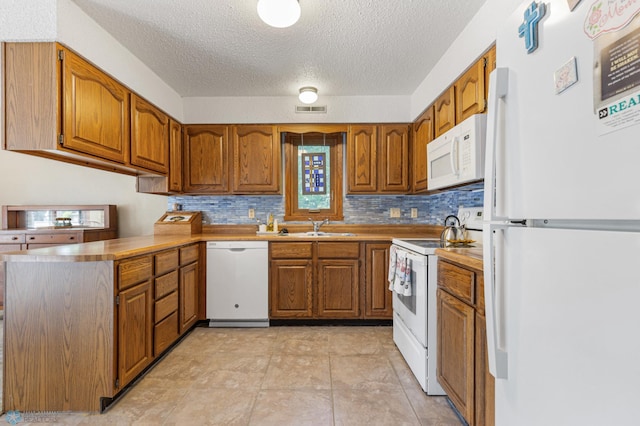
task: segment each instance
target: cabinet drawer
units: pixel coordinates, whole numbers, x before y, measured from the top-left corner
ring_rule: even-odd
[[[474,303],[475,281],[475,274],[473,271],[465,269],[441,260],[438,263],[438,277],[437,282],[439,287],[445,289],[462,300],[472,304]]]
[[[293,243],[271,243],[270,246],[271,258],[273,259],[284,258],[282,259],[311,258],[312,256],[312,250],[313,242],[295,242]]]
[[[199,259],[199,244],[194,244],[186,247],[180,248],[180,265],[185,265],[193,262]]]
[[[178,289],[178,271],[173,271],[163,276],[155,278],[155,299],[159,299],[172,292]]]
[[[178,307],[178,292],[176,291],[161,299],[155,302],[155,322],[157,323],[161,320],[165,318],[170,314],[177,311]]]
[[[0,244],[18,244],[25,243],[25,234],[1,234],[0,237]]]
[[[58,233],[54,234],[28,234],[26,237],[26,243],[31,244],[69,244],[78,243],[79,239],[78,234],[74,233]]]
[[[0,252],[18,251],[22,249],[22,245],[20,244],[0,244]]]
[[[178,267],[178,250],[172,250],[170,251],[164,252],[154,255],[155,275],[160,275],[175,269]]]
[[[318,258],[359,258],[360,251],[359,250],[360,244],[356,242],[351,243],[351,242],[346,243],[342,242],[318,242]]]
[[[157,356],[174,342],[178,337],[178,313],[175,312],[163,320],[154,327],[154,355]]]
[[[118,266],[118,288],[121,290],[149,279],[152,275],[152,260],[151,256],[145,256],[121,262]]]

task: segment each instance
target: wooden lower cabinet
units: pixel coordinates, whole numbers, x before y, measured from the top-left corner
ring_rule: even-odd
[[[152,332],[153,322],[153,302],[151,281],[147,281],[119,293],[118,321],[118,366],[119,374],[118,381],[124,384],[128,383],[145,369],[151,362],[153,358],[153,336]]]
[[[392,304],[392,293],[388,288],[388,273],[390,246],[390,242],[372,242],[364,244],[365,250],[364,307],[364,318],[375,319],[392,319],[393,315]]]
[[[313,317],[313,263],[311,259],[279,259],[271,261],[270,272],[270,316],[274,318],[309,318]]]
[[[470,426],[491,426],[495,424],[494,379],[488,371],[486,332],[486,323],[484,315],[484,287],[482,271],[469,268],[440,259],[438,263],[438,284],[437,297],[438,319],[438,349],[437,378],[450,399]]]
[[[198,320],[200,279],[199,266],[199,242],[118,260],[72,261],[5,261],[6,292],[4,357],[5,367],[3,405],[4,410],[33,411],[74,411],[97,412],[154,362]]]
[[[320,318],[356,318],[360,317],[360,299],[359,290],[360,288],[359,259],[319,259],[317,265],[318,276],[316,297],[317,299],[317,316]]]
[[[194,262],[180,268],[179,291],[180,295],[179,318],[179,331],[181,335],[197,322],[198,316],[198,298],[199,276],[199,262]]]
[[[486,331],[486,320],[484,316],[476,312],[475,329],[475,397],[476,403],[474,417],[476,426],[495,425],[495,378],[490,374],[488,366]]]
[[[270,243],[270,318],[279,319],[309,319],[313,318],[334,319],[362,318],[361,301],[361,278],[360,243],[350,242],[309,242]]]
[[[462,302],[439,288],[437,293],[438,319],[438,350],[437,377],[439,382],[462,415],[471,425],[473,419],[474,407],[474,329],[475,312],[474,308]]]

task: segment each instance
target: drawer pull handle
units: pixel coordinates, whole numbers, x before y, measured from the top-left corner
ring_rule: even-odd
[[[14,236],[11,238],[13,241],[18,240],[18,237],[16,236]]]
[[[32,236],[28,238],[30,239],[28,240],[33,240],[36,238]]]
[[[76,238],[72,236],[73,237],[68,238],[71,240],[74,240]]]

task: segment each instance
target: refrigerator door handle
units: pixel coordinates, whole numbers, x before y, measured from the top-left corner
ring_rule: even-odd
[[[504,231],[509,225],[495,223],[484,223],[483,228],[483,244],[484,248],[483,259],[485,305],[487,344],[489,371],[496,379],[508,379],[508,352],[501,347],[502,338],[500,331],[505,330],[504,315],[501,315],[497,298],[502,292],[498,291],[504,284],[501,274],[501,266],[500,262],[502,258],[501,245],[497,240],[495,233]]]
[[[498,127],[500,123],[500,113],[499,108],[500,100],[506,96],[508,91],[508,68],[497,68],[490,73],[489,82],[489,90],[485,156],[485,175],[484,182],[485,186],[484,195],[484,217],[489,221],[494,221],[499,219],[496,214],[496,153],[498,141]]]

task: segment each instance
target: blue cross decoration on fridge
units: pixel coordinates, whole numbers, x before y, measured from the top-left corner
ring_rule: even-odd
[[[529,54],[536,50],[538,46],[538,23],[544,16],[546,12],[546,8],[544,3],[536,3],[534,0],[524,12],[524,22],[519,26],[518,30],[520,39],[524,37],[526,50]]]

